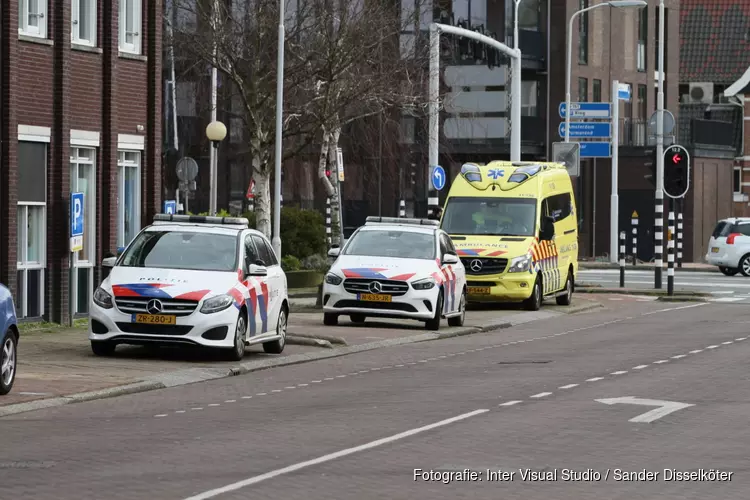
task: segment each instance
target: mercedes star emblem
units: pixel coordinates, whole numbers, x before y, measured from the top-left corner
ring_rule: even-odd
[[[470,266],[471,270],[475,272],[479,272],[482,268],[482,262],[478,259],[476,259],[471,261]]]
[[[376,293],[377,294],[382,292],[382,285],[378,282],[377,281],[370,284],[369,288],[372,293]]]
[[[162,302],[161,301],[156,299],[153,299],[148,302],[147,307],[147,311],[151,314],[158,314],[162,312],[163,308]]]

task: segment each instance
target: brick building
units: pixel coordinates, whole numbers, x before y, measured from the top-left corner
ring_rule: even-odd
[[[10,287],[16,299],[19,317],[67,321],[70,295],[74,314],[87,314],[90,297],[98,283],[102,256],[127,243],[158,209],[161,201],[161,54],[162,37],[161,0],[4,0],[0,5],[0,208],[0,281]],[[73,281],[69,282],[70,192],[85,193],[84,249],[74,255]]]

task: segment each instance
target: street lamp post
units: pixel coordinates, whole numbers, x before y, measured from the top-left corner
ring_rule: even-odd
[[[512,68],[513,78],[511,83],[512,87],[511,118],[512,122],[511,133],[511,161],[521,161],[521,122],[522,78],[522,62],[520,57],[512,59],[513,70]],[[518,15],[519,5],[522,0],[514,0],[514,35],[513,37],[514,49],[520,53],[519,44],[519,24]],[[518,119],[518,123],[514,122]]]
[[[664,0],[660,0],[659,9],[659,43],[658,66],[658,80],[656,138],[656,169],[655,192],[655,249],[654,258],[655,262],[654,271],[655,289],[662,289],[662,268],[663,262],[662,258],[663,244],[663,209],[664,151],[664,123],[663,119],[664,103],[664,56],[665,38]]]
[[[226,137],[227,131],[226,126],[220,121],[214,120],[206,128],[206,135],[212,145],[212,150],[210,170],[210,201],[209,214],[213,216],[217,214],[217,207],[218,155],[218,147],[220,142]]]
[[[647,6],[647,2],[643,0],[610,0],[610,1],[594,5],[574,12],[569,21],[567,36],[566,84],[565,130],[565,143],[570,142],[571,90],[572,52],[572,41],[573,25],[574,21],[579,15],[597,8],[606,6],[618,8],[629,7],[640,7]],[[611,250],[613,260],[617,254],[615,252],[617,241],[617,237],[619,214],[618,187],[617,180],[618,180],[617,163],[613,157],[612,166],[612,184],[610,218]],[[612,98],[613,105],[617,106],[619,102],[616,95]],[[619,124],[614,124],[615,128]]]
[[[283,95],[284,73],[284,44],[285,34],[284,19],[285,13],[284,4],[284,0],[279,0],[279,16],[277,58],[277,81],[276,110],[275,151],[274,188],[273,228],[272,245],[273,249],[276,254],[278,259],[281,259],[280,217],[281,203],[281,186],[282,140],[283,124],[282,120],[283,114]]]

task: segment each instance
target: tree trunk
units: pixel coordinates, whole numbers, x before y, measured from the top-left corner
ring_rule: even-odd
[[[329,167],[333,173],[333,186],[336,193],[336,203],[334,206],[333,199],[331,204],[332,236],[332,241],[338,241],[340,246],[343,246],[343,223],[341,215],[343,202],[340,196],[344,187],[340,185],[339,178],[339,169],[341,166],[337,164],[337,148],[341,130],[339,126],[336,126],[330,135],[328,143],[328,159]]]
[[[267,238],[271,239],[271,212],[270,179],[266,168],[264,173],[254,169],[255,189],[256,187],[254,210],[256,218],[256,229],[264,234]]]
[[[330,167],[335,163],[335,145],[334,148],[334,162],[330,162],[330,146],[334,137],[326,128],[323,128],[323,132],[319,163],[318,177],[322,182],[328,198],[330,198],[331,214],[331,246],[336,247],[341,245],[340,236],[340,222],[338,190],[338,178]],[[328,168],[332,173],[332,180],[327,179],[325,173]]]

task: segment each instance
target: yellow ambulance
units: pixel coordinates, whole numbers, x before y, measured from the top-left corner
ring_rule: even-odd
[[[558,305],[567,305],[571,303],[578,266],[578,225],[572,181],[564,165],[557,163],[495,161],[485,165],[469,163],[463,165],[460,173],[453,182],[445,204],[441,220],[441,228],[449,234],[466,271],[469,302],[523,302],[528,310],[539,310],[545,297],[555,297]]]

